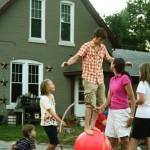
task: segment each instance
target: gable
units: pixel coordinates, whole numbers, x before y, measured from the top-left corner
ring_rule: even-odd
[[[108,35],[108,39],[110,40],[113,47],[114,48],[120,48],[120,46],[118,42],[114,37],[114,36],[111,31],[108,27],[104,21],[100,16],[99,14],[95,9],[89,0],[81,0],[81,1],[89,12],[94,19],[100,27],[102,27],[107,31]]]

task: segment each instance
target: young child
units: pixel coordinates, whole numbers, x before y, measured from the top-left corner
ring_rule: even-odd
[[[137,88],[137,99],[136,103],[137,105],[137,109],[135,115],[132,132],[131,137],[131,148],[132,150],[136,150],[137,148],[138,142],[142,139],[147,141],[147,149],[150,150],[150,63],[145,63],[140,66],[140,81]]]
[[[105,114],[100,112],[97,118],[95,126],[103,132],[105,131],[105,129],[107,118]]]
[[[12,150],[34,150],[36,149],[34,141],[34,139],[36,135],[35,127],[32,125],[25,125],[22,130],[23,136],[23,138],[17,141],[16,144],[13,145]]]
[[[50,80],[49,79],[45,79],[41,84],[41,97],[40,101],[41,115],[41,127],[42,125],[49,139],[50,144],[48,146],[47,150],[55,150],[56,147],[58,143],[57,130],[57,121],[62,122],[65,127],[66,125],[66,124],[64,121],[63,123],[61,119],[57,114],[55,108],[55,100],[53,94],[55,91],[55,87],[54,83]]]

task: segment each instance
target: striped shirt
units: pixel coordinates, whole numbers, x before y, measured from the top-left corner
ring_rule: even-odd
[[[103,60],[104,59],[105,59],[110,62],[112,59],[112,58],[109,54],[105,46],[105,45],[102,44],[98,46],[94,46],[96,45],[92,42],[94,41],[90,41],[90,42],[85,43],[80,49],[77,53],[81,58],[82,56],[82,78],[85,80],[95,84],[102,84],[104,83],[103,66],[102,68]]]
[[[36,149],[35,144],[33,139],[25,138],[20,139],[19,141],[17,141],[15,145],[14,145],[12,150],[35,150]]]

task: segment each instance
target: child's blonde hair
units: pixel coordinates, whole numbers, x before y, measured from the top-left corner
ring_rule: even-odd
[[[145,63],[141,65],[140,68],[140,74],[141,72],[140,80],[143,81],[147,81],[150,85],[150,64],[149,63]]]
[[[49,94],[47,90],[47,83],[52,80],[48,79],[44,79],[46,80],[43,80],[40,86],[41,95],[48,95]]]

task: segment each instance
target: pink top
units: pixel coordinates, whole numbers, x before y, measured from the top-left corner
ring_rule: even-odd
[[[128,75],[123,74],[125,75],[118,74],[120,75],[117,75],[111,78],[109,87],[111,100],[110,105],[110,109],[125,109],[129,107],[128,96],[126,91],[125,88],[126,85],[131,83],[131,81],[129,77],[128,76]]]

